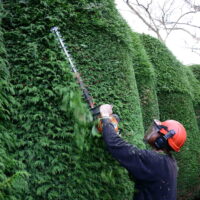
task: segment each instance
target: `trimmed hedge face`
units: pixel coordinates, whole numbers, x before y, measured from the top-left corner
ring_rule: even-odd
[[[193,65],[191,66],[190,67],[192,71],[193,71],[194,75],[197,79],[198,80],[200,80],[200,65]]]
[[[133,67],[135,71],[135,74],[139,93],[140,97],[140,103],[142,108],[143,120],[145,131],[151,123],[152,123],[153,119],[159,119],[159,112],[158,101],[156,91],[156,82],[154,69],[142,44],[138,34],[136,33],[132,33],[132,42],[134,47],[133,58]]]
[[[126,171],[114,161],[106,151],[100,135],[92,132],[91,117],[86,106],[81,99],[80,89],[78,88],[54,37],[50,32],[51,26],[60,26],[62,34],[76,62],[77,67],[97,104],[108,103],[115,105],[114,110],[122,119],[120,125],[123,130],[122,134],[128,141],[133,142],[138,146],[142,146],[141,140],[143,133],[142,117],[132,63],[132,51],[130,31],[115,9],[113,1],[102,0],[99,2],[86,0],[78,1],[70,1],[31,0],[25,1],[6,2],[4,6],[7,14],[3,19],[4,34],[10,65],[11,81],[15,91],[14,97],[19,103],[13,119],[16,128],[14,132],[18,137],[19,145],[16,155],[26,166],[26,170],[30,175],[29,188],[20,199],[28,200],[57,199],[61,200],[72,199],[82,200],[95,199],[101,200],[110,199],[132,199],[133,183],[129,179]]]
[[[199,82],[198,84],[198,88],[197,86],[195,90],[196,93],[196,91],[200,86],[200,65],[194,65],[190,66],[190,68],[193,72],[194,75]],[[195,100],[197,100],[197,104],[196,102],[195,104],[195,111],[198,124],[200,130],[200,101],[199,103],[200,98],[198,98],[198,101],[196,98]],[[200,190],[196,198],[197,200],[200,196]],[[200,159],[199,162],[200,164]],[[197,186],[198,188],[198,185]]]
[[[196,97],[195,100],[195,109],[196,117],[198,122],[199,130],[200,128],[200,98],[198,94],[199,94],[200,92],[200,88],[199,90],[200,86],[200,65],[193,65],[189,67],[192,71],[194,75],[198,81],[199,82],[195,81],[195,84],[193,88],[195,92],[196,95],[194,96]]]
[[[186,77],[183,66],[182,65],[166,47],[164,44],[163,44],[158,40],[150,36],[146,35],[141,35],[141,39],[144,46],[151,62],[154,67],[156,76],[157,88],[157,92],[161,91],[172,92],[174,91],[182,93],[189,93],[188,89],[188,85],[185,82]]]
[[[191,96],[193,100],[193,104],[196,105],[200,103],[200,83],[193,72],[191,67],[186,66],[185,68],[184,66],[187,78],[188,79],[186,83],[188,82],[188,89],[189,87],[190,96]]]
[[[188,194],[192,191],[194,196],[196,187],[199,183],[199,151],[199,138],[198,140],[199,131],[196,120],[195,115],[191,93],[189,90],[190,86],[187,78],[185,69],[175,58],[167,49],[164,45],[159,42],[158,40],[146,35],[141,35],[141,39],[152,63],[155,68],[155,70],[157,77],[157,92],[160,111],[160,117],[162,121],[169,119],[174,119],[182,123],[185,127],[187,131],[187,140],[181,152],[176,154],[176,157],[178,161],[178,165],[180,166],[178,181],[179,197],[182,198]],[[188,159],[190,161],[188,164]]]
[[[4,44],[3,31],[1,25],[1,17],[0,20],[0,200],[16,200],[21,198],[21,194],[27,189],[27,172],[23,171],[24,167],[22,163],[15,159],[13,155],[17,148],[17,143],[16,138],[12,131],[13,126],[9,123],[11,119],[12,114],[14,114],[14,108],[13,108],[16,103],[12,96],[14,93],[12,86],[9,82],[10,78],[8,68],[9,64],[7,59],[7,55]],[[0,13],[2,16],[3,10],[2,5],[0,3]]]
[[[50,30],[54,26],[58,26],[67,44],[85,83],[98,105],[105,103],[110,103],[114,105],[114,112],[120,116],[121,120],[122,136],[128,141],[142,148],[144,147],[142,142],[144,127],[147,127],[153,118],[159,118],[159,111],[161,115],[161,120],[172,118],[182,122],[188,131],[188,140],[182,152],[177,157],[181,169],[179,179],[180,197],[193,190],[195,184],[199,184],[198,175],[199,152],[197,143],[198,129],[193,109],[193,103],[198,97],[198,92],[194,93],[196,81],[190,71],[186,71],[183,67],[160,42],[147,36],[142,36],[132,33],[115,9],[113,0],[102,0],[98,2],[89,0],[29,0],[25,1],[3,1],[4,9],[0,33],[0,53],[3,58],[0,62],[1,68],[0,81],[5,84],[0,92],[0,117],[6,122],[4,126],[0,123],[1,138],[0,139],[3,158],[0,162],[0,177],[3,187],[0,186],[0,199],[47,200],[56,199],[61,200],[72,199],[79,200],[132,199],[133,184],[129,179],[127,172],[106,152],[101,136],[95,130],[88,107],[83,101],[80,89],[76,83],[63,54]],[[188,166],[188,159],[192,161]],[[6,185],[8,179],[11,184]],[[27,178],[29,174],[28,185]],[[137,82],[136,86],[135,75]]]

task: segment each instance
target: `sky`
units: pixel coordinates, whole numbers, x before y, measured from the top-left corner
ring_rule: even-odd
[[[174,31],[167,40],[166,45],[179,61],[185,65],[198,64],[200,64],[200,56],[196,54],[191,52],[191,50],[187,49],[185,46],[185,40],[189,43],[194,42],[187,35],[182,32],[178,32]],[[151,35],[155,37],[147,28],[142,22],[142,21],[135,16],[123,0],[115,0],[115,3],[117,8],[122,16],[127,22],[133,31],[141,33],[145,33]],[[197,16],[198,22],[200,17],[200,16]]]

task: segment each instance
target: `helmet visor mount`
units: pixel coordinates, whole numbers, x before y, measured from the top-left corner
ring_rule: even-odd
[[[152,136],[153,136],[157,135],[160,130],[159,124],[160,126],[161,122],[160,121],[155,119],[156,120],[153,120],[152,124],[151,124],[145,133],[144,138],[144,142],[147,143],[148,143],[148,142]]]

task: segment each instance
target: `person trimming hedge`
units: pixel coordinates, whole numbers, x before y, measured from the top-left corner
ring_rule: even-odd
[[[100,106],[101,122],[100,124],[104,140],[108,150],[111,154],[122,166],[126,168],[131,176],[134,180],[135,184],[134,200],[176,200],[177,176],[177,165],[176,161],[170,152],[172,151],[179,152],[181,147],[184,145],[187,136],[186,131],[183,125],[177,121],[173,120],[167,120],[163,122],[158,120],[154,120],[152,124],[147,131],[143,139],[154,148],[151,150],[145,150],[139,149],[133,145],[128,143],[121,138],[118,133],[118,125],[113,114],[112,106],[108,104],[103,104],[105,105]]]

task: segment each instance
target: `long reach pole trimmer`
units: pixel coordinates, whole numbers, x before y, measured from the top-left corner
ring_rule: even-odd
[[[85,99],[90,108],[90,109],[92,113],[93,117],[100,115],[99,108],[99,106],[95,107],[94,104],[92,96],[89,93],[87,89],[84,85],[82,78],[81,79],[80,75],[77,70],[75,64],[74,64],[70,54],[67,49],[67,46],[65,45],[61,35],[58,29],[58,27],[55,27],[51,28],[51,30],[55,35],[57,37],[66,57],[66,58],[70,65],[72,72],[74,73],[79,85],[80,85],[82,91]]]

